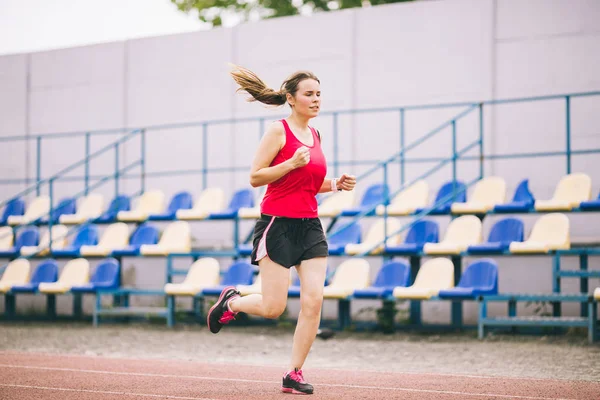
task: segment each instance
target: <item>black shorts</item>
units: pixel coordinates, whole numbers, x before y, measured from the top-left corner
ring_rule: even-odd
[[[299,265],[301,261],[319,257],[326,257],[328,253],[328,246],[321,222],[319,218],[296,218],[276,217],[263,214],[256,223],[253,238],[253,248],[251,256],[251,263],[257,266],[259,260],[267,256],[276,263],[288,268]]]

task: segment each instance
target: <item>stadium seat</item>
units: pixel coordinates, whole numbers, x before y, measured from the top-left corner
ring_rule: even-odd
[[[330,236],[327,237],[328,246],[329,250],[329,255],[340,255],[344,254],[346,245],[351,244],[355,244],[360,243],[361,237],[361,229],[359,223],[355,221],[350,224],[347,228],[342,228]]]
[[[94,222],[103,224],[115,222],[117,218],[118,213],[122,211],[130,211],[131,202],[129,197],[125,195],[119,195],[114,198],[109,205],[106,211],[99,217],[94,220]]]
[[[68,228],[63,225],[52,225],[51,230],[46,230],[43,235],[42,235],[38,246],[22,246],[20,249],[20,256],[27,256],[36,255],[40,256],[47,255],[49,252],[50,238],[52,238],[52,251],[63,249],[66,244],[66,240],[68,233]]]
[[[246,219],[256,219],[260,218],[261,212],[260,213],[261,208],[261,204],[265,194],[267,190],[263,190],[260,194],[255,202],[253,207],[239,207],[238,214],[239,218]]]
[[[89,264],[88,260],[82,258],[79,258],[68,261],[64,267],[57,281],[52,283],[40,283],[38,289],[40,293],[53,294],[62,294],[70,291],[73,286],[80,286],[89,282]]]
[[[232,219],[236,217],[239,209],[242,208],[250,208],[254,207],[254,200],[252,192],[250,189],[240,189],[234,193],[230,202],[227,208],[221,211],[213,212],[209,214],[209,219]]]
[[[438,243],[426,243],[423,248],[424,254],[441,255],[459,254],[467,249],[469,246],[481,243],[482,239],[482,225],[480,220],[476,217],[472,215],[463,215],[451,221],[447,229],[443,240]]]
[[[399,243],[392,246],[386,246],[385,253],[392,255],[416,255],[422,252],[423,248],[426,243],[437,243],[439,240],[439,226],[437,222],[428,220],[419,220],[413,224],[409,230],[403,243]]]
[[[76,203],[75,199],[71,198],[66,198],[61,200],[58,204],[55,204],[50,214],[51,214],[50,218],[53,224],[58,224],[61,216],[63,215],[74,214],[76,211]],[[47,215],[40,218],[40,223],[47,224],[49,219]]]
[[[2,276],[0,279],[0,293],[6,293],[11,290],[13,285],[23,285],[29,282],[30,277],[31,267],[29,260],[20,258],[10,262],[6,267]]]
[[[373,184],[367,188],[362,198],[359,206],[342,210],[341,215],[345,217],[355,216],[361,213],[366,213],[366,215],[373,215],[375,212],[376,206],[380,204],[384,204],[388,201],[389,189],[386,184]]]
[[[143,244],[140,248],[140,254],[147,256],[165,256],[171,253],[178,253],[189,252],[191,249],[191,230],[188,222],[184,221],[176,221],[169,224],[164,231],[157,244]]]
[[[23,215],[12,215],[8,216],[7,220],[7,224],[12,226],[17,225],[23,225],[36,222],[41,218],[49,214],[50,206],[50,200],[49,196],[45,195],[40,195],[32,200],[28,207],[26,209]]]
[[[499,177],[485,177],[475,184],[472,195],[469,196],[469,200],[466,202],[455,202],[451,204],[451,212],[455,214],[484,214],[493,209],[496,205],[505,203],[506,197],[506,183],[504,179]]]
[[[77,211],[73,213],[66,213],[60,216],[59,222],[66,225],[73,224],[81,224],[89,220],[93,220],[100,217],[102,215],[102,211],[104,204],[104,197],[100,194],[89,194],[82,199],[81,204],[77,207]]]
[[[19,198],[15,198],[8,201],[5,206],[1,216],[0,217],[0,226],[7,225],[9,216],[23,216],[25,212],[25,202]]]
[[[344,299],[349,297],[357,290],[363,289],[368,287],[370,283],[369,272],[370,267],[368,262],[364,259],[360,258],[354,258],[345,261],[338,266],[335,271],[330,284],[324,287],[323,295],[325,299]]]
[[[405,299],[429,299],[432,297],[437,296],[440,290],[448,289],[454,287],[454,267],[451,261],[446,258],[434,258],[424,263],[420,268],[413,284],[408,287],[395,287],[392,295],[396,298]]]
[[[594,291],[593,296],[595,300],[600,301],[600,287],[597,287]]]
[[[179,220],[202,220],[207,218],[211,213],[219,211],[223,209],[225,203],[223,190],[219,188],[207,188],[201,193],[191,209],[183,210],[178,210],[175,217]]]
[[[167,283],[164,288],[166,294],[170,295],[187,296],[194,296],[202,292],[206,288],[213,287],[219,284],[220,272],[220,266],[217,260],[214,258],[206,257],[208,258],[200,258],[191,265],[185,278],[182,283]]]
[[[251,255],[253,248],[253,244],[251,243],[240,243],[242,244],[238,244],[238,252],[240,256],[251,256]]]
[[[84,225],[79,227],[70,245],[68,245],[61,249],[52,249],[52,255],[56,257],[78,257],[81,246],[87,245],[92,246],[97,245],[98,241],[98,230],[96,226],[92,225]]]
[[[457,286],[449,289],[440,290],[438,296],[444,299],[473,299],[481,295],[490,295],[498,293],[498,268],[496,262],[490,259],[482,259],[470,264],[463,273]]]
[[[319,217],[324,218],[331,218],[339,216],[343,210],[347,209],[351,209],[355,199],[355,191],[354,190],[350,191],[346,191],[336,192],[327,197],[319,204],[318,209],[318,213]]]
[[[52,259],[48,259],[43,261],[38,265],[31,278],[30,281],[24,284],[17,285],[13,285],[11,289],[11,293],[35,293],[38,289],[39,283],[49,283],[56,282],[58,278],[58,265],[56,261]]]
[[[116,257],[129,256],[135,256],[140,254],[140,247],[143,245],[153,245],[158,243],[159,235],[157,228],[147,223],[143,223],[138,226],[129,239],[129,244],[125,247],[121,249],[112,250],[112,256]]]
[[[4,226],[6,227],[0,227],[0,251],[12,254],[14,250],[14,236],[12,227]]]
[[[254,273],[254,268],[250,263],[244,262],[237,262],[232,264],[225,273],[220,285],[208,287],[202,290],[202,294],[209,296],[219,296],[222,290],[227,286],[248,285],[252,284]]]
[[[20,249],[24,246],[37,246],[39,242],[39,235],[38,228],[34,226],[25,226],[18,230],[16,236],[16,240],[13,247],[6,248],[4,240],[8,238],[8,234],[12,238],[13,235],[12,228],[8,227],[7,232],[0,228],[0,257],[14,257],[20,254]]]
[[[584,201],[580,203],[580,209],[586,211],[599,211],[600,209],[600,192],[596,200]]]
[[[451,210],[451,204],[455,202],[463,203],[466,202],[466,185],[461,181],[449,181],[441,186],[437,193],[431,209],[428,214],[433,215],[442,215],[449,214]],[[414,212],[421,213],[428,209],[428,207],[424,207],[423,208],[419,208]]]
[[[110,255],[115,250],[126,248],[128,244],[129,230],[128,225],[122,222],[118,222],[109,225],[104,232],[103,232],[97,245],[93,246],[81,246],[80,251],[80,256],[97,256],[104,257]]]
[[[524,239],[524,225],[522,220],[517,218],[506,218],[496,222],[492,227],[488,237],[487,242],[475,245],[469,246],[467,250],[469,254],[481,254],[502,253],[508,250],[511,243],[514,242],[522,242]]]
[[[361,243],[354,244],[352,243],[346,245],[344,252],[348,255],[356,255],[368,252],[371,254],[378,254],[382,252],[386,246],[395,246],[398,242],[400,236],[399,234],[391,235],[400,229],[400,222],[394,218],[387,218],[387,228],[384,228],[386,222],[384,218],[378,218],[369,229],[365,238]],[[384,239],[388,236],[387,240]]]
[[[92,293],[103,290],[109,290],[118,288],[120,285],[120,266],[118,261],[113,258],[108,258],[101,261],[96,268],[89,282],[81,285],[72,286],[70,290],[74,293]]]
[[[392,200],[390,204],[387,208],[388,215],[393,216],[403,216],[412,214],[418,209],[425,208],[429,200],[429,186],[425,180],[419,180],[414,183],[397,194]],[[377,215],[384,215],[385,209],[385,205],[379,205],[376,209]]]
[[[511,202],[504,204],[499,204],[494,207],[494,213],[511,213],[526,212],[532,209],[535,202],[535,198],[530,191],[528,186],[529,180],[525,179],[518,185],[516,189]]]
[[[579,173],[574,173],[565,176],[560,180],[554,192],[553,197],[549,200],[536,200],[534,206],[537,211],[568,211],[578,207],[582,201],[587,201],[591,200],[591,179],[587,174]]]
[[[192,196],[189,192],[183,191],[174,195],[165,211],[161,213],[153,213],[148,216],[148,220],[153,221],[170,221],[175,220],[177,211],[180,210],[187,210],[192,208],[193,202]]]
[[[152,190],[145,192],[138,198],[136,206],[129,211],[119,211],[117,215],[117,220],[124,222],[141,222],[146,221],[149,215],[159,213],[164,209],[165,195],[161,190]]]
[[[535,222],[530,235],[526,241],[522,242],[514,242],[510,244],[509,251],[512,253],[546,253],[552,250],[570,249],[570,223],[568,217],[561,213],[551,213],[542,216]]]
[[[405,260],[396,260],[385,263],[379,270],[374,283],[370,286],[363,289],[354,290],[353,298],[376,299],[380,299],[385,298],[391,295],[395,287],[405,287],[409,285],[410,281],[410,266]]]

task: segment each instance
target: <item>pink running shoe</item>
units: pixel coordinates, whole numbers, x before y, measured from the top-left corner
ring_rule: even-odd
[[[228,286],[223,289],[218,300],[210,309],[207,316],[207,324],[211,332],[215,334],[219,332],[224,324],[228,323],[235,318],[236,313],[229,310],[228,305],[229,301],[240,296],[240,292],[236,290],[234,286]]]
[[[302,370],[297,368],[286,373],[283,378],[282,389],[281,387],[282,392],[286,393],[297,394],[313,394],[314,387],[304,381]]]

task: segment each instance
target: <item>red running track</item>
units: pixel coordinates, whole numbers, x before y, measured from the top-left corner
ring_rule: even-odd
[[[163,399],[202,400],[241,399],[288,399],[294,395],[280,393],[281,376],[283,372],[282,368],[215,364],[181,361],[125,359],[65,355],[7,352],[0,352],[0,400],[40,399],[55,400],[88,399],[92,400]],[[595,382],[463,375],[365,372],[321,369],[305,370],[305,378],[316,387],[313,399],[399,399],[408,400],[439,399],[443,400],[500,399],[523,399],[542,400],[559,399],[600,400],[600,383]]]

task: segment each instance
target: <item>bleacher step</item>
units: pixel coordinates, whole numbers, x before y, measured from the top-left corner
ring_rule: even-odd
[[[502,317],[486,318],[481,321],[484,325],[509,326],[574,326],[587,327],[589,322],[588,318],[576,317],[555,317],[533,316],[522,316],[520,317]]]
[[[558,271],[557,275],[561,277],[581,277],[596,278],[600,278],[600,271],[563,271]]]

